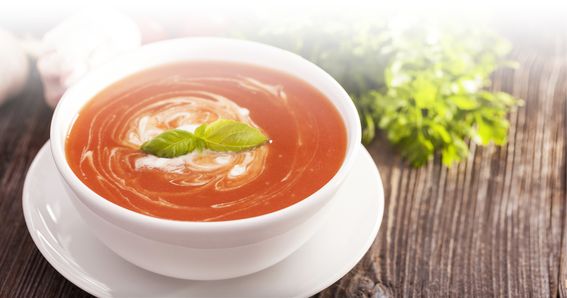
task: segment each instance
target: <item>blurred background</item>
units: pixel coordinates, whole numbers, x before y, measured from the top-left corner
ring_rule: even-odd
[[[522,67],[509,56],[515,47],[536,47],[540,50],[554,51],[567,33],[564,5],[560,2],[477,1],[473,3],[445,1],[412,1],[395,4],[381,1],[281,1],[117,1],[22,1],[0,4],[0,67],[4,69],[0,79],[0,102],[5,102],[22,91],[27,81],[41,82],[45,103],[54,107],[65,90],[92,69],[144,44],[172,38],[210,36],[246,39],[266,43],[292,51],[315,63],[335,77],[349,93],[359,110],[364,128],[363,143],[370,144],[378,133],[395,146],[401,156],[412,165],[419,168],[438,155],[447,167],[465,158],[471,141],[481,145],[506,143],[509,112],[523,105],[523,100],[500,91],[489,91],[492,73],[500,69]],[[28,78],[35,72],[35,79]]]
[[[567,18],[566,1],[166,1],[0,1],[0,227],[0,268],[0,296],[15,297],[51,296],[56,297],[87,296],[56,273],[35,248],[22,217],[21,197],[25,174],[36,153],[49,138],[49,125],[54,108],[62,94],[91,70],[145,44],[171,38],[210,36],[255,40],[295,52],[326,70],[346,89],[359,110],[364,131],[362,140],[380,170],[385,194],[384,219],[372,248],[352,271],[317,297],[462,296],[567,297]]]

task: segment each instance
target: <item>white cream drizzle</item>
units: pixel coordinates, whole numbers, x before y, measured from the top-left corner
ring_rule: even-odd
[[[166,130],[175,128],[193,132],[201,123],[209,123],[219,118],[232,119],[244,122],[257,127],[250,117],[250,111],[238,105],[230,99],[209,90],[208,86],[211,82],[220,81],[238,86],[252,93],[267,94],[278,98],[277,104],[287,105],[287,96],[281,85],[269,85],[250,78],[217,78],[213,77],[190,79],[169,77],[159,84],[183,84],[189,86],[188,90],[197,90],[180,94],[172,92],[141,99],[118,116],[106,118],[95,115],[93,122],[98,122],[89,130],[88,149],[81,156],[81,172],[85,173],[86,167],[96,171],[98,182],[116,193],[130,192],[150,203],[178,209],[196,210],[202,208],[179,205],[162,199],[159,191],[148,188],[141,190],[126,184],[121,178],[126,172],[126,168],[138,171],[158,170],[165,173],[170,184],[177,186],[189,186],[175,195],[179,197],[187,197],[199,192],[202,187],[213,187],[218,191],[225,191],[238,188],[254,180],[263,172],[268,152],[270,146],[262,146],[251,151],[239,152],[217,152],[206,150],[168,159],[145,154],[130,148],[135,148]],[[252,197],[246,196],[233,201],[211,205],[212,208],[236,208],[222,215],[202,220],[217,220],[238,211],[260,204],[270,197],[261,195],[277,191],[273,185],[261,190]],[[104,147],[90,145],[97,139],[101,138],[100,132],[108,126],[113,139],[125,146],[115,150],[108,150]],[[296,162],[295,158],[289,161],[295,171],[302,171],[302,167],[293,166]],[[291,171],[282,181],[292,177]],[[98,156],[95,162],[93,154]]]
[[[137,147],[168,129],[180,129],[193,132],[203,123],[209,123],[220,118],[238,120],[257,127],[250,117],[249,110],[238,105],[231,100],[221,95],[203,91],[197,91],[189,96],[176,96],[164,99],[148,105],[143,108],[129,118],[127,124],[128,129],[125,133],[125,145]],[[258,148],[248,152],[218,152],[207,150],[200,152],[194,152],[174,158],[161,158],[150,155],[144,155],[137,158],[134,163],[136,171],[157,170],[172,174],[187,175],[183,180],[183,184],[192,185],[205,185],[214,181],[218,183],[217,189],[221,188],[223,179],[227,179],[240,182],[235,184],[231,183],[230,189],[251,181],[263,171],[264,163],[267,152],[267,148]],[[261,90],[265,91],[270,88],[262,85]],[[252,83],[259,84],[256,80]],[[276,93],[275,89],[270,91]],[[177,183],[181,180],[176,179]]]

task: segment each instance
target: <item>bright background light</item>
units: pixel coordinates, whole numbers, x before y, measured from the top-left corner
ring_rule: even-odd
[[[259,15],[289,21],[316,16],[324,16],[332,18],[340,14],[361,12],[379,18],[399,14],[436,18],[464,18],[482,21],[489,20],[501,22],[514,22],[516,26],[529,27],[536,23],[543,23],[555,26],[564,26],[567,32],[567,1],[514,1],[510,0],[500,1],[495,0],[491,1],[439,1],[327,1],[323,0],[251,1],[182,1],[178,0],[148,1],[136,1],[132,0],[112,1],[107,0],[95,1],[51,0],[40,1],[23,0],[25,1],[0,1],[0,26],[21,30],[40,32],[55,24],[62,19],[82,9],[94,6],[106,6],[120,10],[130,15],[150,17],[171,22],[180,22],[192,18],[222,19],[227,17],[243,19],[252,18]]]

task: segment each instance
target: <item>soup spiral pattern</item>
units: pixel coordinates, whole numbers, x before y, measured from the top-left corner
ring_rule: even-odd
[[[291,85],[273,83],[284,79],[261,81],[253,73],[232,71],[233,75],[219,75],[215,73],[194,73],[185,76],[177,71],[164,73],[147,71],[146,75],[137,75],[141,80],[128,79],[102,92],[83,109],[72,128],[67,141],[67,154],[70,165],[79,178],[100,195],[117,204],[137,212],[157,217],[180,220],[213,221],[235,219],[263,214],[283,208],[306,197],[331,178],[342,162],[346,148],[344,127],[336,111],[329,103],[303,102],[296,93],[302,91],[311,97],[318,96],[326,100],[322,95],[308,85],[298,89]],[[212,122],[220,118],[237,120],[258,128],[271,139],[271,143],[244,152],[218,152],[206,150],[168,159],[146,154],[139,149],[143,143],[169,129],[195,130],[200,124]],[[320,135],[335,133],[336,137],[323,143]],[[335,121],[328,123],[322,116],[334,112]],[[320,110],[307,109],[300,104],[316,104]],[[304,183],[309,187],[299,187]]]
[[[116,133],[117,140],[123,140],[125,146],[138,148],[146,141],[169,129],[183,129],[193,132],[201,123],[210,123],[220,118],[240,121],[257,127],[248,115],[248,110],[240,107],[225,97],[210,92],[192,92],[186,96],[169,98],[145,105],[141,109],[125,114],[126,119],[118,121],[128,123]],[[147,155],[139,157],[139,153],[126,153],[120,158],[128,158],[128,154],[135,154],[135,168],[139,171],[157,169],[171,175],[170,184],[185,186],[193,186],[185,194],[201,191],[201,187],[213,187],[218,191],[224,191],[239,187],[254,180],[264,169],[265,159],[269,146],[262,146],[251,151],[239,152],[217,152],[209,150],[201,152],[193,152],[186,155],[170,159]]]

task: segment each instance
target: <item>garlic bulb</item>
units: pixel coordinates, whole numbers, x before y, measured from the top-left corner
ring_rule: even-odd
[[[0,99],[0,104],[2,103],[12,96],[20,92],[24,87],[29,75],[29,63],[28,58],[25,52],[18,42],[16,38],[8,32],[0,28]]]
[[[104,63],[138,47],[141,45],[141,34],[135,22],[128,17],[115,11],[106,9],[91,9],[73,16],[67,19],[45,34],[41,43],[41,50],[37,61],[37,65],[44,87],[45,99],[50,106],[55,106],[66,89],[76,82],[89,71]]]

